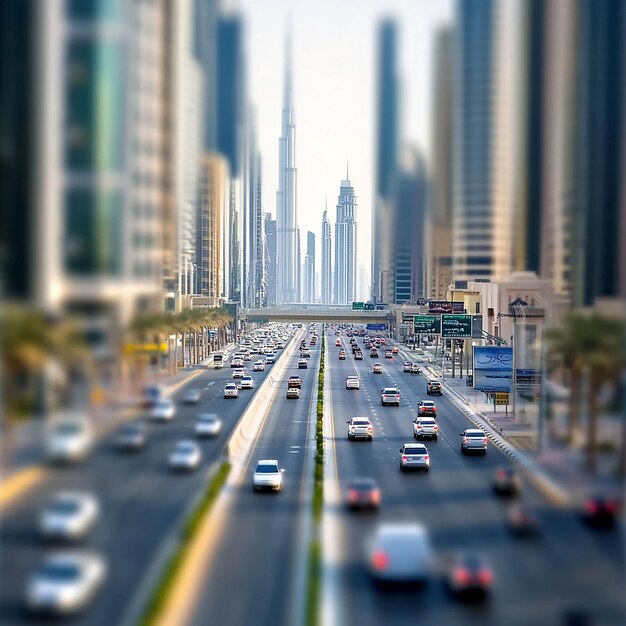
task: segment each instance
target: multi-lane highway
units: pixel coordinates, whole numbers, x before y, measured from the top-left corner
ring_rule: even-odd
[[[460,432],[472,425],[448,396],[426,396],[426,375],[403,373],[401,363],[411,357],[400,354],[392,359],[372,359],[364,349],[364,361],[355,361],[347,348],[347,360],[340,361],[332,332],[328,337],[330,375],[325,379],[331,405],[334,434],[338,498],[342,498],[346,483],[353,477],[374,477],[382,491],[382,504],[378,513],[362,515],[343,510],[339,516],[336,560],[340,563],[339,590],[333,593],[336,624],[374,625],[418,620],[423,624],[479,623],[484,624],[564,624],[563,617],[569,610],[592,613],[603,624],[625,624],[626,606],[623,541],[618,531],[602,534],[588,530],[574,513],[556,509],[525,484],[522,497],[536,512],[542,534],[536,539],[519,540],[510,534],[505,522],[505,506],[491,491],[495,467],[509,464],[509,460],[492,445],[485,456],[463,456],[460,451]],[[429,530],[437,564],[445,563],[446,555],[459,550],[479,551],[491,565],[496,576],[491,601],[479,606],[468,606],[452,600],[437,574],[420,594],[414,590],[381,590],[373,585],[365,564],[365,542],[379,522],[412,521],[423,523]],[[406,442],[413,442],[411,421],[416,417],[417,398],[434,400],[438,407],[439,441],[425,441],[432,462],[429,473],[402,473],[399,469],[399,447]],[[347,441],[346,420],[354,416],[367,416],[374,424],[374,441]],[[387,386],[399,387],[402,399],[400,407],[381,405],[380,390]],[[361,391],[345,390],[346,376],[357,373],[361,379]],[[382,362],[383,374],[371,373],[372,362]]]
[[[113,444],[113,434],[100,441],[86,462],[76,467],[50,469],[48,479],[3,513],[0,540],[2,555],[0,562],[0,623],[8,625],[28,622],[30,618],[24,613],[23,602],[27,581],[46,553],[60,546],[46,545],[37,537],[36,526],[38,513],[53,492],[69,489],[87,490],[98,496],[101,506],[100,518],[92,534],[77,547],[96,550],[105,557],[108,563],[109,574],[102,590],[82,618],[72,623],[108,626],[121,623],[159,556],[159,549],[170,536],[205,484],[207,469],[222,453],[224,443],[258,387],[272,369],[268,366],[264,372],[251,372],[255,381],[255,390],[241,390],[238,399],[223,399],[223,384],[231,380],[232,370],[228,367],[222,370],[209,370],[198,375],[176,392],[173,398],[177,406],[176,418],[170,423],[149,423],[148,444],[142,452],[130,454],[118,453]],[[198,471],[188,474],[172,473],[167,464],[167,459],[177,439],[193,439],[196,416],[203,412],[217,413],[223,419],[223,430],[217,438],[199,440],[204,455]],[[179,402],[189,389],[200,389],[202,394],[199,404],[187,406]],[[250,370],[256,356],[246,364]]]
[[[307,437],[310,418],[315,419],[313,403],[322,342],[311,348],[311,357],[307,369],[298,369],[299,351],[294,354],[252,450],[229,512],[229,519],[217,550],[208,563],[192,625],[217,624],[277,626],[292,624],[297,611],[295,604],[298,595],[298,554],[301,547],[300,526],[302,509],[311,506],[305,499],[304,471],[307,452]],[[283,491],[279,493],[258,493],[253,491],[252,482],[255,463],[261,459],[277,459],[285,471]],[[290,375],[299,375],[303,381],[299,400],[286,398],[287,380]]]

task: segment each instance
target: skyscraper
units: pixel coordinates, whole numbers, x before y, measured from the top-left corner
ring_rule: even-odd
[[[371,281],[374,300],[379,302],[389,300],[391,287],[391,242],[392,234],[390,227],[392,210],[390,203],[392,183],[397,161],[399,128],[398,110],[397,37],[396,23],[392,20],[385,20],[379,25],[378,43],[377,94],[377,109],[376,182],[372,220],[372,262]]]
[[[277,263],[276,259],[277,249],[276,220],[272,219],[271,213],[268,212],[264,214],[264,220],[266,255],[267,294],[267,306],[277,306]]]
[[[323,214],[321,234],[321,302],[324,304],[330,304],[332,300],[332,236],[331,225],[328,217],[327,206]]]
[[[291,70],[291,52],[289,41],[286,46],[285,57],[285,71],[283,101],[281,120],[281,136],[279,140],[279,184],[276,198],[277,202],[276,222],[277,234],[277,303],[287,303],[299,301],[299,287],[298,282],[299,266],[297,234],[297,210],[295,148],[295,125],[293,109],[292,77]]]
[[[304,301],[310,303],[314,303],[316,298],[315,285],[315,265],[316,261],[315,248],[315,234],[309,230],[307,233],[307,245],[304,263]]]
[[[427,265],[426,276],[425,296],[435,299],[445,299],[447,289],[452,281],[452,243],[451,238],[453,215],[453,142],[452,144],[454,81],[453,50],[453,32],[449,27],[439,30],[435,39],[434,62],[434,84],[432,106],[432,168],[430,194],[427,210],[426,261]]]
[[[458,39],[454,48],[456,86],[454,124],[454,154],[453,281],[457,287],[465,287],[468,280],[490,281],[508,275],[511,269],[513,176],[515,111],[512,101],[510,77],[514,69],[510,65],[515,56],[508,46],[512,46],[515,39],[511,34],[510,5],[492,0],[458,0],[456,13]]]
[[[334,304],[348,304],[354,301],[356,278],[356,259],[357,233],[356,210],[357,206],[356,197],[351,181],[347,178],[341,181],[337,207],[337,214],[335,226],[335,255],[334,278]]]
[[[393,246],[392,281],[393,290],[392,301],[397,304],[415,303],[417,298],[424,296],[425,251],[424,238],[426,199],[426,174],[423,159],[417,150],[406,148],[393,183],[393,214],[394,218],[393,231],[394,235]]]

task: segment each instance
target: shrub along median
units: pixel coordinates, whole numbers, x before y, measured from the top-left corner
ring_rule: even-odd
[[[203,496],[194,509],[182,528],[178,546],[172,555],[163,571],[159,580],[155,587],[140,623],[143,626],[150,626],[154,624],[160,613],[170,592],[172,584],[178,573],[188,550],[193,541],[202,520],[211,508],[219,492],[228,477],[231,467],[230,463],[224,462],[220,466],[216,473],[210,481]]]
[[[322,335],[320,363],[318,377],[318,390],[316,412],[316,446],[312,508],[313,522],[312,540],[309,547],[308,588],[307,599],[306,622],[307,626],[317,626],[319,619],[321,560],[321,542],[319,538],[323,504],[324,451],[323,420],[323,400],[325,357],[325,335],[323,326]]]

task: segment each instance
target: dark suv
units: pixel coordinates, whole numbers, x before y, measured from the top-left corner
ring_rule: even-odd
[[[427,395],[442,395],[442,385],[440,381],[432,379],[427,381]]]

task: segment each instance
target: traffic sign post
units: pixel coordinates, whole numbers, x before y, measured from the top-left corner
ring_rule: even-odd
[[[413,329],[414,334],[441,334],[441,319],[439,316],[431,315],[415,315],[413,319]]]
[[[441,314],[441,332],[442,338],[449,338],[453,339],[460,338],[471,338],[472,334],[472,315],[464,314]]]

